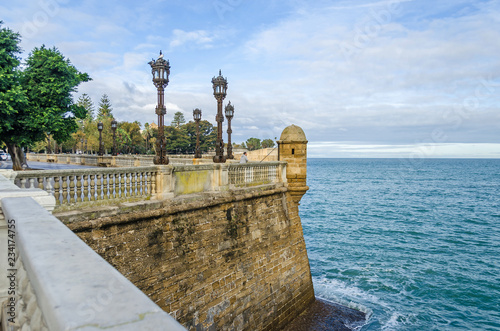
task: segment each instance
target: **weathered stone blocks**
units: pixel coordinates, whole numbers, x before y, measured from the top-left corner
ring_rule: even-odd
[[[94,220],[91,226],[78,226],[78,222],[69,224],[78,235],[150,297],[161,307],[189,329],[196,330],[263,330],[283,327],[315,300],[298,210],[289,194],[284,189],[233,195],[231,200],[223,199],[218,203],[216,199],[207,198],[203,208],[198,201],[198,208],[169,213],[166,204],[160,217],[136,217],[136,221],[111,224],[104,220]]]

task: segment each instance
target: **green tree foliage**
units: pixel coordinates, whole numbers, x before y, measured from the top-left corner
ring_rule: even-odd
[[[271,139],[264,139],[261,143],[261,147],[264,148],[271,148],[275,146],[275,142]]]
[[[103,94],[99,102],[99,106],[98,111],[97,118],[101,119],[105,117],[113,117],[112,113],[112,108],[111,103],[107,94]]]
[[[26,62],[27,66],[21,78],[21,84],[25,87],[29,102],[29,111],[24,120],[25,129],[29,131],[32,141],[38,141],[44,138],[46,133],[50,133],[58,143],[65,141],[77,128],[76,118],[84,119],[87,111],[73,102],[71,93],[76,92],[76,88],[79,84],[90,80],[88,75],[80,72],[55,48],[50,49],[43,47],[33,49]]]
[[[0,126],[0,138],[8,147],[12,158],[14,170],[20,170],[25,158],[21,148],[46,139],[48,135],[58,143],[68,140],[77,128],[76,118],[85,118],[85,109],[73,103],[72,94],[80,83],[90,80],[87,74],[79,72],[56,48],[49,49],[44,46],[35,49],[29,54],[24,71],[18,71],[19,60],[16,55],[20,52],[19,45],[20,40],[19,35],[8,29],[0,29],[0,62],[1,66],[0,83],[0,93],[2,93],[0,108],[2,119]]]
[[[185,123],[185,119],[183,113],[179,111],[174,114],[174,118],[172,122],[171,121],[171,126],[178,128]]]
[[[261,140],[258,138],[252,138],[254,137],[247,139],[246,144],[245,142],[246,148],[250,151],[260,149],[261,149]]]
[[[21,162],[25,162],[23,153],[14,147],[18,145],[26,145],[27,140],[16,133],[23,129],[19,121],[22,117],[23,110],[27,109],[28,101],[25,93],[20,84],[20,76],[21,72],[18,69],[20,62],[18,55],[21,51],[19,46],[20,40],[20,35],[7,28],[2,28],[2,21],[0,21],[0,114],[1,118],[0,123],[0,139],[9,149],[13,162],[17,162],[16,170],[20,169]],[[18,154],[23,158],[20,160],[15,156]]]
[[[118,130],[117,134],[121,137],[121,143],[119,147],[118,145],[119,152],[123,153],[132,154],[145,153],[144,139],[141,133],[140,123],[136,121],[131,123],[129,122],[120,122],[118,125]]]
[[[86,114],[87,114],[85,119],[94,119],[94,105],[89,95],[84,93],[79,98],[77,102],[78,105],[86,109]]]
[[[146,154],[150,154],[153,146],[151,141],[152,137],[154,139],[155,136],[153,131],[153,127],[150,126],[149,123],[146,122],[144,126],[144,129],[142,133],[146,143],[145,148],[145,152]]]
[[[200,149],[202,153],[206,153],[215,146],[216,136],[217,133],[214,127],[210,122],[204,120],[200,122]],[[190,120],[185,126],[189,140],[189,145],[187,149],[187,153],[194,153],[196,145],[196,122]]]
[[[184,126],[178,128],[173,126],[165,126],[166,148],[168,154],[187,154],[189,151],[190,142],[189,141],[189,137],[186,130]]]

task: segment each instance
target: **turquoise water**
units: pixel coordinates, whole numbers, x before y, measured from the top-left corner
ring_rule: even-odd
[[[363,310],[368,314],[367,322],[360,330],[500,330],[500,159],[438,159],[414,160],[384,159],[308,159],[308,184],[311,188],[302,199],[300,211],[316,296]]]

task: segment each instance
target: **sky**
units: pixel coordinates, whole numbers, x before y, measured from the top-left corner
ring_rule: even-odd
[[[202,109],[202,117],[215,125],[216,106],[211,81],[220,71],[229,82],[225,105],[230,101],[236,109],[232,124],[232,141],[239,143],[251,137],[278,140],[283,129],[292,124],[300,126],[307,136],[309,157],[391,157],[408,158],[457,157],[500,158],[500,0],[467,1],[461,0],[314,0],[251,0],[148,0],[140,1],[0,0],[0,17],[4,26],[21,33],[24,60],[35,46],[57,47],[79,71],[88,73],[93,80],[80,85],[74,99],[86,92],[97,106],[103,93],[109,96],[115,118],[120,121],[158,122],[155,112],[156,94],[148,62],[157,58],[161,49],[171,66],[170,82],[165,91],[167,112],[165,123],[171,123],[175,112],[180,111],[191,121],[193,108]]]

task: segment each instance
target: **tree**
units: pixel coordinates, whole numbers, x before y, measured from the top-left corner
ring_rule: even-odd
[[[183,124],[185,123],[185,119],[183,113],[179,111],[174,114],[174,118],[172,122],[171,121],[171,125],[177,128],[178,128]]]
[[[21,150],[12,147],[19,145],[26,145],[28,141],[17,134],[23,129],[19,121],[22,111],[27,108],[28,100],[25,93],[20,84],[20,72],[18,68],[20,61],[17,55],[22,51],[19,46],[20,40],[20,35],[7,28],[2,28],[3,21],[0,21],[0,114],[1,118],[0,123],[0,140],[9,148],[9,152],[17,170],[21,169],[21,162],[25,162],[24,155]],[[22,161],[18,161],[20,156]]]
[[[91,80],[88,75],[80,72],[55,48],[50,49],[43,46],[35,49],[29,54],[24,71],[16,71],[19,61],[15,55],[21,51],[18,46],[19,40],[19,35],[7,29],[2,29],[0,33],[0,41],[3,45],[0,52],[0,57],[2,72],[0,80],[4,86],[0,87],[3,93],[1,110],[2,116],[0,138],[7,146],[11,155],[14,170],[21,170],[25,159],[22,148],[45,139],[48,134],[59,144],[70,138],[72,133],[76,131],[77,127],[76,118],[85,118],[85,109],[73,103],[72,94],[80,83]],[[8,52],[3,52],[4,48]]]
[[[270,148],[274,147],[275,144],[273,140],[271,139],[264,139],[261,143],[261,147],[264,148]]]
[[[84,108],[85,108],[87,115],[86,114],[86,119],[94,119],[94,105],[89,95],[85,93],[79,97],[79,98],[77,102],[78,105]]]
[[[165,129],[166,146],[166,150],[168,154],[184,154],[188,153],[190,145],[189,142],[189,137],[186,130],[185,126],[179,128],[172,126],[166,126]]]
[[[123,145],[121,150],[126,153],[140,153],[145,150],[144,145],[144,139],[142,135],[141,136],[140,123],[136,121],[131,123],[129,122],[123,122],[119,123],[119,129],[120,129],[119,133],[123,135]]]
[[[258,138],[252,138],[254,137],[247,139],[246,144],[246,148],[250,151],[254,150],[261,149],[261,140]]]
[[[200,121],[200,149],[202,153],[206,153],[209,150],[215,147],[216,138],[216,131],[211,123],[205,120]],[[184,125],[186,129],[189,139],[189,144],[188,153],[194,153],[196,145],[196,122],[191,121]]]
[[[112,113],[111,115],[112,109],[111,104],[107,94],[103,94],[99,102],[99,106],[97,118],[101,119],[105,117],[113,117]]]

